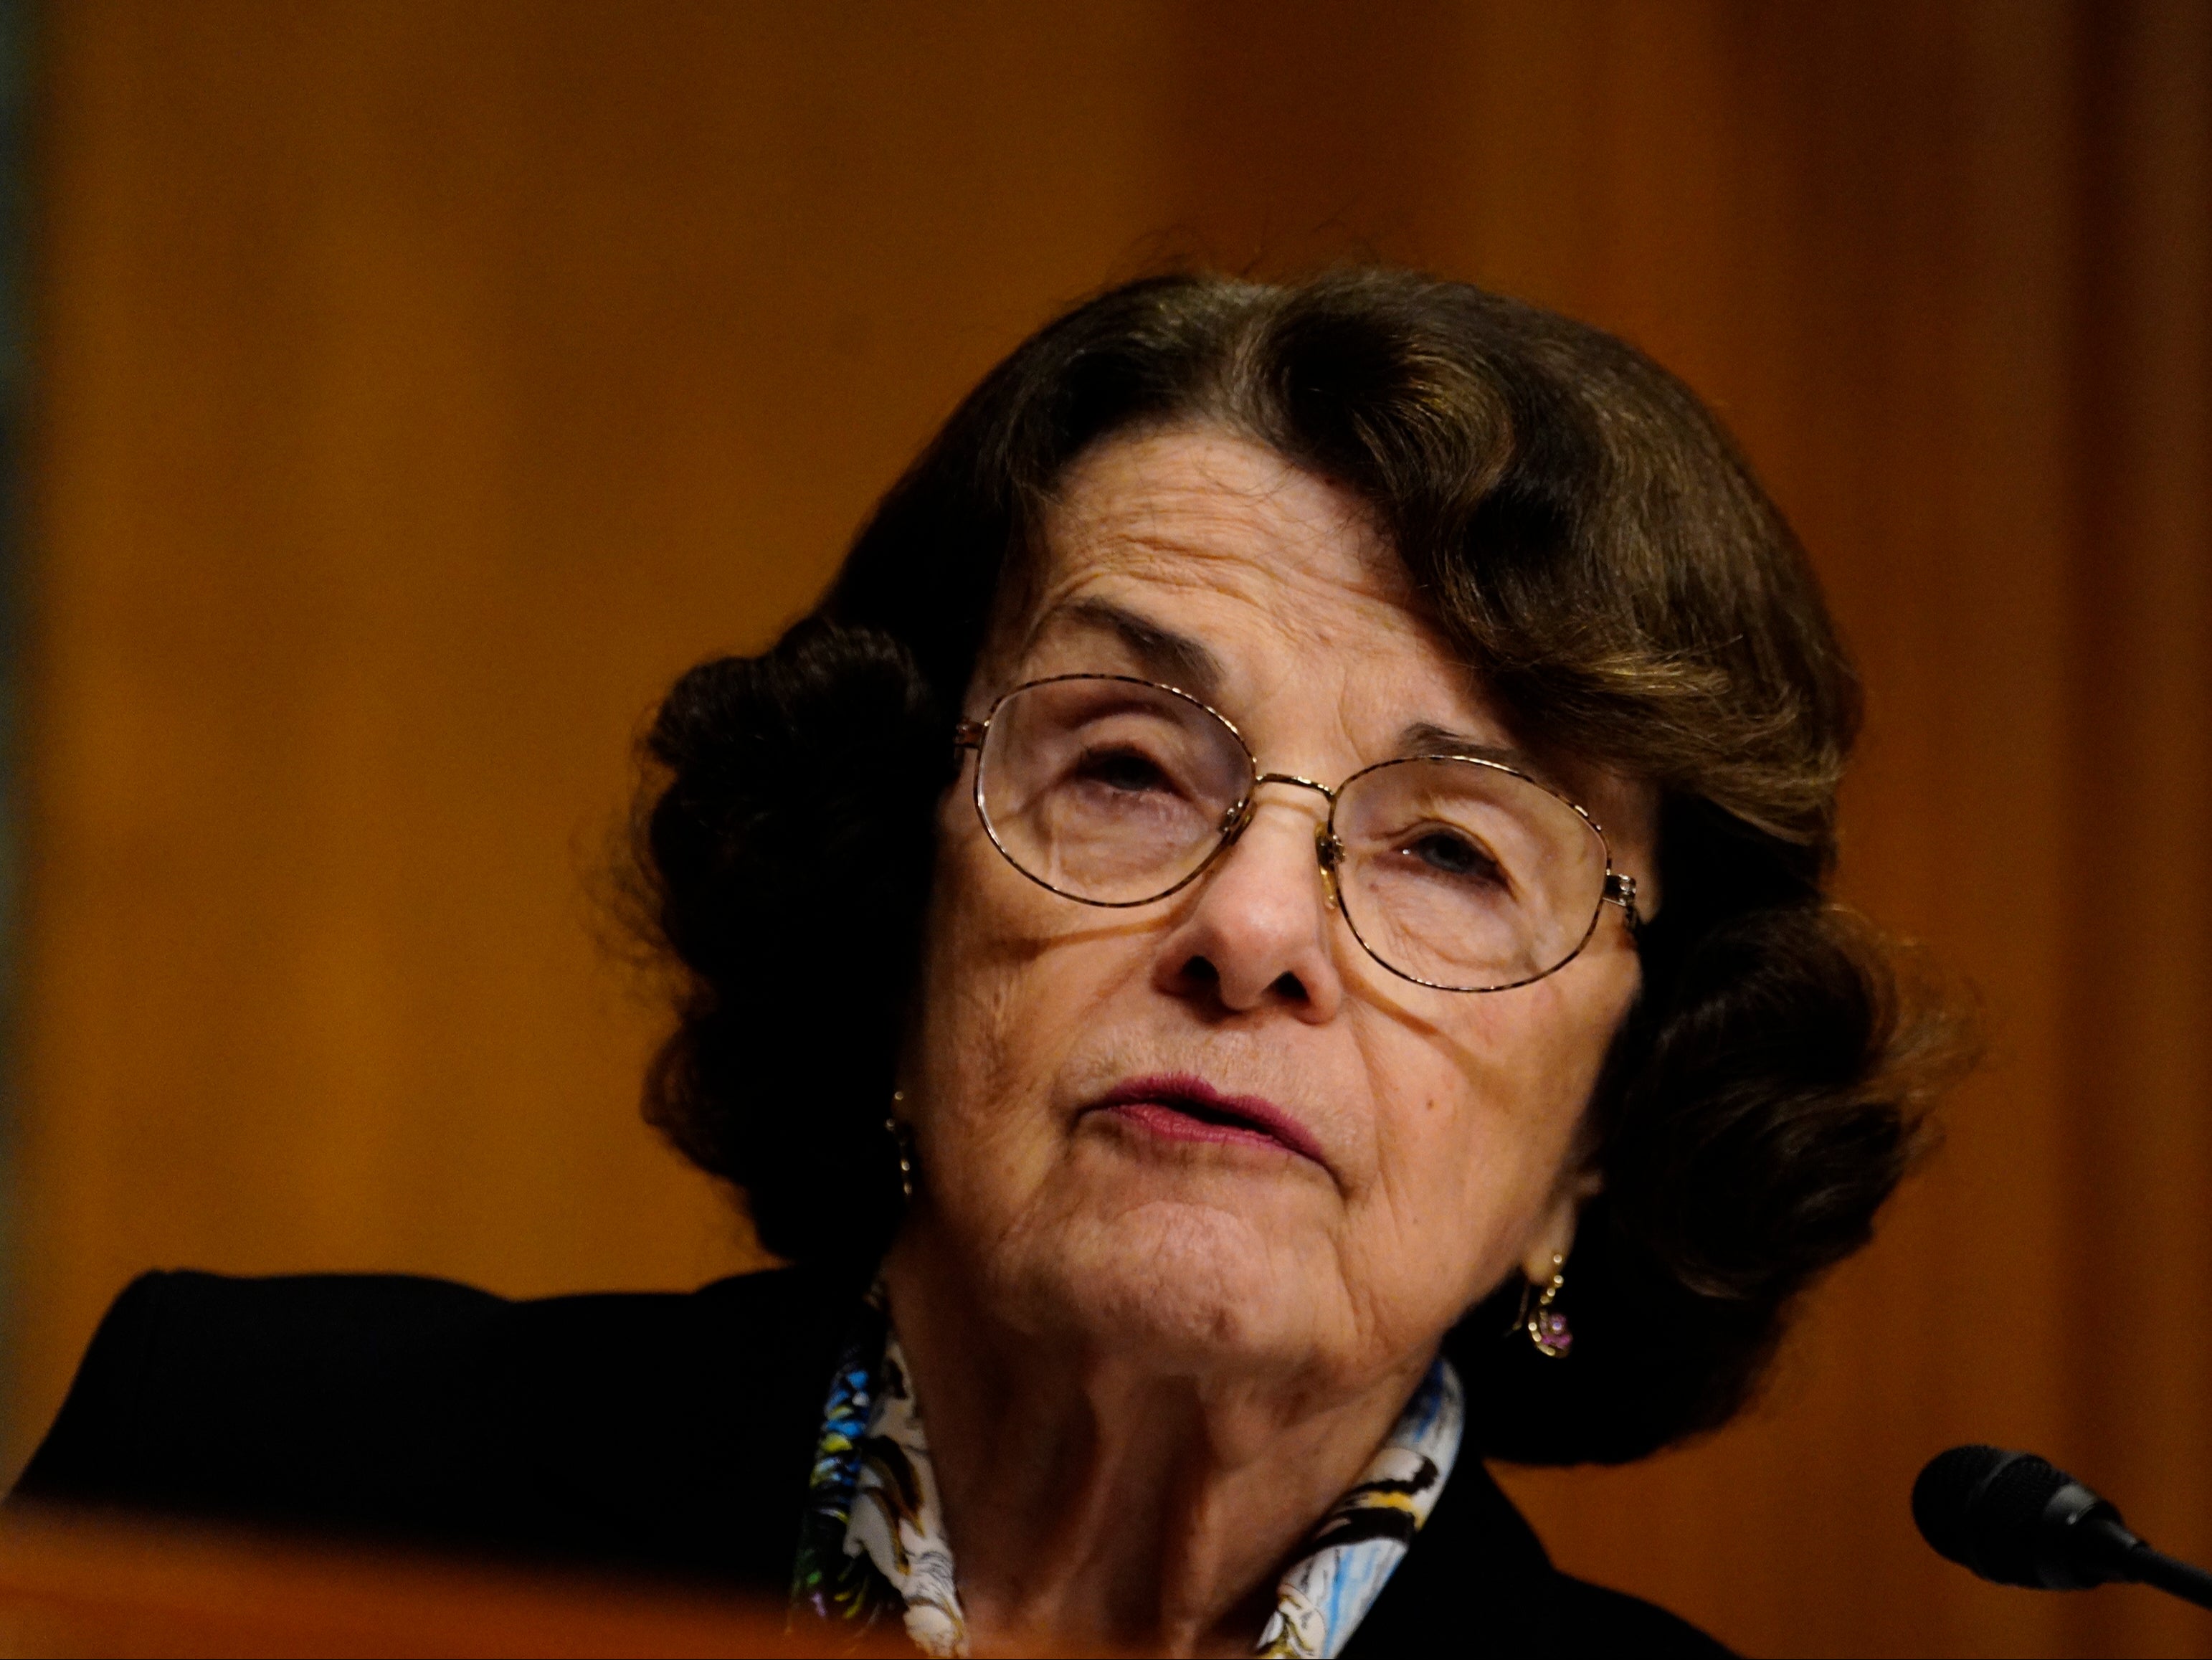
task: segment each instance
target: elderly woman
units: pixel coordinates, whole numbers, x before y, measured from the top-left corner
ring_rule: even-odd
[[[1103,1645],[1169,1653],[1379,1654],[1444,1639],[1501,1651],[1710,1649],[1671,1615],[1557,1574],[1480,1461],[1625,1461],[1729,1419],[1752,1388],[1800,1291],[1864,1239],[1911,1153],[1936,1026],[1899,1004],[1881,942],[1823,897],[1856,686],[1794,539],[1715,422],[1679,383],[1612,337],[1463,286],[1366,271],[1282,287],[1185,277],[1123,287],[1051,324],[988,376],[875,511],[824,602],[767,654],[695,669],[660,710],[640,841],[652,916],[689,989],[648,1087],[648,1113],[684,1152],[744,1195],[763,1243],[792,1266],[676,1295],[514,1303],[422,1280],[145,1278],[112,1310],[22,1491],[649,1564],[768,1588],[848,1630],[876,1622],[938,1655]]]

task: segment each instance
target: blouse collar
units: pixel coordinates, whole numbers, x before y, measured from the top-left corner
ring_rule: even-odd
[[[945,1536],[933,1463],[903,1355],[878,1283],[866,1299],[830,1384],[810,1479],[808,1506],[791,1589],[794,1607],[864,1627],[896,1613],[915,1645],[932,1657],[966,1657],[969,1651],[952,1552]],[[1465,1423],[1464,1394],[1456,1371],[1439,1356],[1358,1481],[1321,1517],[1279,1581],[1275,1607],[1253,1651],[1259,1656],[1335,1657],[1357,1629],[1434,1508],[1457,1459]]]

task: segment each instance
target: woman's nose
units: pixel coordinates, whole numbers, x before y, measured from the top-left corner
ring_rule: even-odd
[[[1315,848],[1321,818],[1303,800],[1261,801],[1241,835],[1198,883],[1194,897],[1167,939],[1158,960],[1162,988],[1173,994],[1207,999],[1239,1013],[1276,1002],[1305,1020],[1319,1023],[1332,1018],[1343,999],[1331,934],[1333,921]]]

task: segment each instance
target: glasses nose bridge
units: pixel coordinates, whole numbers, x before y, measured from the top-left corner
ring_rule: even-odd
[[[1273,783],[1287,785],[1312,791],[1320,794],[1334,807],[1337,799],[1338,790],[1302,775],[1273,772],[1262,772],[1254,780],[1254,792],[1261,785]]]
[[[1238,841],[1256,814],[1260,786],[1269,784],[1285,785],[1319,794],[1328,804],[1328,812],[1314,829],[1316,859],[1322,871],[1326,897],[1332,909],[1339,906],[1336,866],[1340,851],[1334,832],[1334,816],[1341,787],[1333,787],[1302,775],[1273,772],[1256,772],[1243,802],[1232,810],[1224,826],[1221,848],[1224,853]]]
[[[1338,791],[1303,775],[1255,771],[1251,785],[1242,801],[1231,808],[1222,826],[1224,841],[1231,843],[1239,838],[1256,814],[1260,787],[1268,784],[1281,784],[1312,791],[1324,797],[1333,817]],[[1328,834],[1325,822],[1321,833]]]
[[[1314,829],[1316,860],[1320,868],[1326,903],[1331,911],[1341,910],[1336,865],[1340,849],[1334,837],[1333,819],[1340,790],[1298,775],[1256,771],[1242,802],[1231,809],[1223,825],[1216,858],[1224,856],[1237,843],[1256,813],[1259,787],[1273,783],[1309,790],[1320,794],[1328,805],[1328,813]]]

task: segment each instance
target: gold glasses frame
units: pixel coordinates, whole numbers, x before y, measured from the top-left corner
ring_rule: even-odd
[[[1567,966],[1587,947],[1608,903],[1619,906],[1632,938],[1640,927],[1636,879],[1615,869],[1609,840],[1595,818],[1582,806],[1541,781],[1506,763],[1466,755],[1429,753],[1395,757],[1359,769],[1333,787],[1300,775],[1266,771],[1235,722],[1201,699],[1173,685],[1128,675],[1069,673],[1027,681],[1000,693],[980,721],[963,719],[954,727],[954,751],[975,751],[976,763],[971,795],[979,821],[994,847],[1019,875],[1060,897],[1100,909],[1132,909],[1158,903],[1194,883],[1232,848],[1253,819],[1260,786],[1273,783],[1316,791],[1328,802],[1328,815],[1316,832],[1316,851],[1329,906],[1342,917],[1355,940],[1372,960],[1395,976],[1428,988],[1474,995],[1515,989],[1548,977]],[[1516,981],[1486,987],[1454,986],[1419,977],[1389,963],[1368,942],[1343,899],[1337,873],[1346,850],[1335,830],[1337,806],[1343,794],[1361,779],[1388,768],[1419,762],[1437,762],[1486,769],[1521,781],[1568,807],[1595,836],[1605,860],[1601,889],[1583,933],[1559,963]],[[1187,874],[1158,892],[1135,900],[1100,900],[1060,888],[1027,869],[1001,840],[984,801],[983,749],[1000,709],[1014,696],[1036,688],[1078,680],[1133,685],[1167,693],[1212,717],[1230,735],[1245,757],[1247,781],[1238,800],[1224,812],[1213,848]]]

